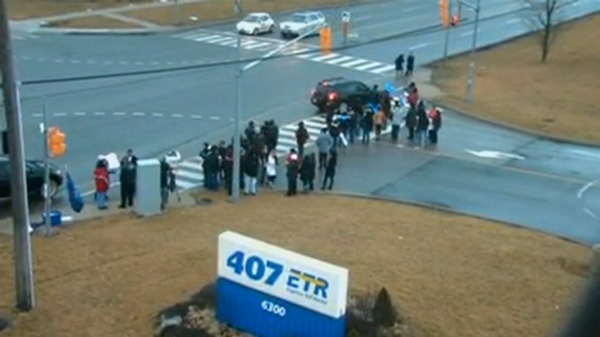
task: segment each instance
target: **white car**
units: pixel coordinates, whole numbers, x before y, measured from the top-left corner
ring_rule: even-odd
[[[319,33],[318,29],[324,27],[326,24],[325,16],[320,12],[296,12],[288,20],[280,23],[280,30],[282,38],[290,38],[297,37],[312,30],[316,31],[314,35],[318,35]]]
[[[236,28],[239,34],[256,35],[267,33],[272,33],[275,27],[275,23],[271,16],[267,13],[251,13],[242,20],[236,24]]]

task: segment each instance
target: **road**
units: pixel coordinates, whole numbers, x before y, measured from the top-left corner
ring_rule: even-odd
[[[449,113],[445,122],[442,142],[434,154],[389,147],[376,148],[391,160],[396,153],[402,153],[402,159],[388,166],[404,165],[405,180],[400,171],[392,170],[386,176],[397,176],[397,180],[381,181],[386,174],[375,175],[373,181],[358,180],[360,184],[344,183],[366,174],[362,169],[340,179],[340,184],[352,190],[413,199],[543,229],[586,242],[596,240],[594,224],[599,197],[594,169],[600,157],[599,150],[559,144],[501,130]],[[22,88],[28,156],[38,156],[42,145],[36,129],[40,120],[41,98],[45,96],[51,123],[62,127],[68,135],[69,154],[64,161],[85,190],[96,154],[112,151],[122,152],[131,146],[141,157],[155,156],[177,147],[188,157],[197,152],[203,140],[227,139],[231,133],[231,120],[233,108],[233,66],[220,66],[185,72],[47,85],[29,85]],[[437,4],[414,3],[401,8],[397,2],[353,7],[353,29],[361,42],[403,32],[402,37],[360,46],[323,56],[315,50],[314,39],[295,45],[286,52],[295,55],[267,62],[244,77],[244,119],[263,120],[273,118],[284,124],[311,116],[315,111],[307,102],[308,92],[320,78],[335,76],[351,77],[371,83],[389,81],[393,68],[390,63],[399,51],[414,49],[419,65],[441,58],[444,32],[436,26]],[[20,77],[24,81],[39,79],[124,72],[231,60],[236,57],[235,38],[230,25],[188,31],[172,35],[114,37],[50,36],[16,41]],[[529,28],[519,7],[495,0],[484,5],[478,46],[489,45],[523,33]],[[242,44],[244,57],[252,58],[281,45],[282,41],[273,37],[246,38]],[[470,47],[472,27],[467,19],[461,26],[452,30],[450,50],[451,54],[467,51]],[[600,4],[593,1],[582,1],[564,9],[562,16],[566,19],[600,9]],[[549,220],[576,219],[577,226],[548,225]],[[289,144],[294,124],[289,124],[282,143]],[[511,154],[511,159],[488,158],[499,153]],[[558,207],[545,207],[546,213],[536,210],[549,202]],[[333,21],[338,9],[325,12]],[[319,124],[315,122],[313,132],[318,132]]]

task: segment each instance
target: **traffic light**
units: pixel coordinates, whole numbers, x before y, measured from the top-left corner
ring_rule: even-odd
[[[65,154],[67,148],[66,141],[66,135],[58,128],[50,128],[48,134],[48,145],[49,151],[52,157],[59,157]]]
[[[449,7],[449,0],[439,0],[440,14],[441,21],[443,26],[447,28],[450,24]]]

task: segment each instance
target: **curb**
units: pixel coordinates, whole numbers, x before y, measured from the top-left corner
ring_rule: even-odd
[[[465,111],[464,109],[460,109],[451,105],[445,104],[434,98],[429,100],[431,102],[436,105],[468,118],[494,126],[506,129],[543,140],[547,140],[561,144],[565,144],[589,147],[596,149],[600,149],[600,143],[595,142],[568,138],[526,128],[500,121],[481,116],[469,111]]]
[[[338,196],[361,199],[400,204],[433,210],[453,215],[466,216],[495,223],[514,228],[554,237],[567,242],[587,247],[591,247],[593,244],[580,241],[575,239],[536,229],[523,225],[485,217],[474,213],[465,212],[426,203],[399,198],[395,198],[359,193],[340,191],[331,192],[327,191],[318,193],[323,195]]]
[[[41,28],[36,31],[36,33],[46,34],[69,35],[105,35],[109,36],[126,35],[138,35],[140,36],[153,35],[167,30],[157,29],[158,30],[147,29],[81,29],[75,28],[71,29],[59,28]]]
[[[182,27],[174,26],[176,32],[182,32],[219,25],[235,23],[239,21],[240,17],[235,17],[233,18],[225,19],[206,22],[202,22],[197,24]],[[315,6],[298,9],[293,9],[281,11],[273,12],[269,14],[276,15],[288,15],[296,12],[307,11],[313,11],[326,10],[338,8],[343,8],[346,6],[342,3],[338,4],[332,4],[320,6]],[[379,4],[383,2],[392,2],[392,0],[376,1],[378,0],[364,0],[367,1],[363,3],[353,4],[352,7],[357,7],[367,5]],[[244,15],[250,13],[246,11]],[[199,21],[203,18],[199,17]]]

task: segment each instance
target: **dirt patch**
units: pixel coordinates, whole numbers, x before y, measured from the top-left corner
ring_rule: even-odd
[[[20,20],[44,17],[75,12],[83,12],[83,11],[113,7],[148,2],[152,0],[97,0],[93,1],[87,0],[72,0],[66,1],[62,0],[5,0],[7,5],[10,19],[15,20]]]
[[[123,13],[124,14],[144,21],[148,21],[158,25],[169,26],[184,26],[236,18],[237,14],[234,11],[233,2],[230,0],[214,0],[209,2],[201,3],[182,4],[177,7],[173,6],[167,7],[148,9]],[[305,0],[301,1],[297,0],[244,0],[243,3],[245,13],[254,12],[264,12],[273,13],[297,9],[316,7],[321,7],[331,5],[343,5],[347,3],[347,0]],[[353,3],[363,3],[376,0],[353,0]]]
[[[89,17],[85,17],[74,19],[66,20],[54,21],[48,24],[47,27],[76,28],[85,29],[123,29],[142,28],[144,27],[127,22],[102,16],[93,16]]]
[[[15,317],[15,328],[5,336],[36,337],[59,336],[109,337],[146,337],[152,335],[152,316],[162,308],[186,298],[214,278],[216,269],[216,246],[218,233],[230,229],[347,267],[351,270],[351,288],[358,291],[385,286],[400,307],[422,331],[422,336],[440,337],[449,336],[476,337],[541,336],[552,329],[584,278],[567,266],[584,266],[590,254],[587,248],[545,235],[477,219],[398,204],[331,196],[301,196],[292,199],[266,192],[257,197],[244,199],[239,205],[232,205],[219,196],[211,203],[190,208],[170,209],[166,215],[148,219],[139,219],[127,214],[116,215],[64,229],[56,238],[34,238],[37,296],[39,307],[31,313]],[[14,303],[12,249],[8,240],[4,237],[0,243],[0,262],[4,271],[0,276],[0,297],[4,306]]]
[[[600,89],[600,77],[597,70],[600,63],[600,45],[597,41],[597,33],[600,22],[600,16],[595,16],[561,26],[560,32],[545,64],[540,63],[539,37],[535,35],[525,37],[477,54],[477,74],[475,88],[475,100],[471,103],[463,102],[469,60],[467,55],[450,60],[447,69],[443,69],[441,64],[434,66],[434,77],[449,96],[443,99],[446,103],[491,119],[558,136],[596,142],[600,143],[600,134],[597,129],[600,124],[600,112],[598,108],[598,93]]]

